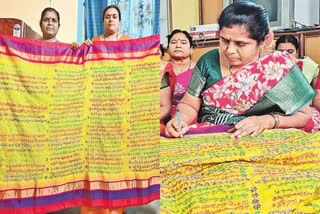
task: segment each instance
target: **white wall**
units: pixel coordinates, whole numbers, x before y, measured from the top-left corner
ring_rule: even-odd
[[[56,9],[60,14],[60,23],[61,25],[57,37],[61,42],[65,42],[70,43],[77,40],[77,14],[78,0],[0,0],[0,18],[15,18],[23,20],[27,24],[35,31],[41,35],[41,32],[39,24],[41,13],[44,8],[50,6]]]
[[[295,20],[307,25],[314,24],[319,24],[319,0],[295,0],[295,6],[294,10],[295,16]]]
[[[169,21],[170,23],[169,17],[169,13],[168,15],[169,9],[168,0],[160,0],[160,43],[166,45],[167,43],[167,37],[166,37],[169,33]]]

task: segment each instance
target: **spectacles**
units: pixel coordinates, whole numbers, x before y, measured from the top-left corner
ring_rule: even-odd
[[[282,52],[285,51],[291,54],[295,52],[295,50],[293,49],[279,49],[277,50]]]

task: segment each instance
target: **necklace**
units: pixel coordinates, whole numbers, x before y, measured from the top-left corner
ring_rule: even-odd
[[[190,69],[191,65],[191,60],[188,61],[188,64],[184,64],[180,65],[175,64],[171,59],[170,61],[173,66],[174,73],[177,75],[186,71]]]
[[[50,42],[57,42],[58,41],[55,37],[54,40],[50,39],[45,40],[42,36],[41,41]]]
[[[106,37],[103,33],[103,40],[106,41],[118,41],[119,39],[119,34],[116,34],[115,39],[111,38],[113,39],[109,38],[111,35],[107,36]]]

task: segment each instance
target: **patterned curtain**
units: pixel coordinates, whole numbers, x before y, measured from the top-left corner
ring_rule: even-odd
[[[85,0],[85,38],[90,40],[93,36],[101,34],[104,32],[103,21],[103,11],[106,6],[113,4],[117,5],[120,9],[121,13],[121,19],[120,34],[128,34],[132,38],[136,38],[148,36],[156,34],[160,34],[159,24],[160,4],[160,0],[95,0]]]

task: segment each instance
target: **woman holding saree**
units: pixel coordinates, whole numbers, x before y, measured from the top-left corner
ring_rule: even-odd
[[[231,137],[239,138],[250,135],[255,136],[261,133],[264,129],[281,128],[299,128],[305,126],[311,117],[311,111],[307,104],[315,94],[305,78],[299,78],[303,75],[288,53],[274,52],[260,58],[260,50],[269,33],[269,24],[266,10],[260,6],[247,1],[232,4],[224,9],[219,19],[220,33],[220,45],[219,50],[211,50],[201,57],[194,68],[187,92],[177,107],[181,113],[180,122],[175,115],[172,120],[167,123],[166,130],[166,137],[178,137],[187,131],[194,118],[198,116],[198,122],[206,122],[217,125],[230,125],[234,126],[228,131],[232,132]]]
[[[114,5],[109,5],[104,9],[103,14],[103,23],[105,30],[103,34],[94,36],[92,40],[88,39],[82,42],[88,46],[90,46],[96,41],[114,41],[127,40],[131,39],[128,35],[124,34],[120,34],[121,14],[121,12],[118,6]],[[74,50],[78,48],[80,44],[74,43],[72,45],[72,49]]]
[[[60,16],[59,12],[55,9],[50,7],[47,7],[42,11],[40,20],[39,24],[41,29],[42,35],[43,36],[39,39],[42,41],[49,42],[59,42],[56,37],[56,36],[58,33],[60,26]]]

